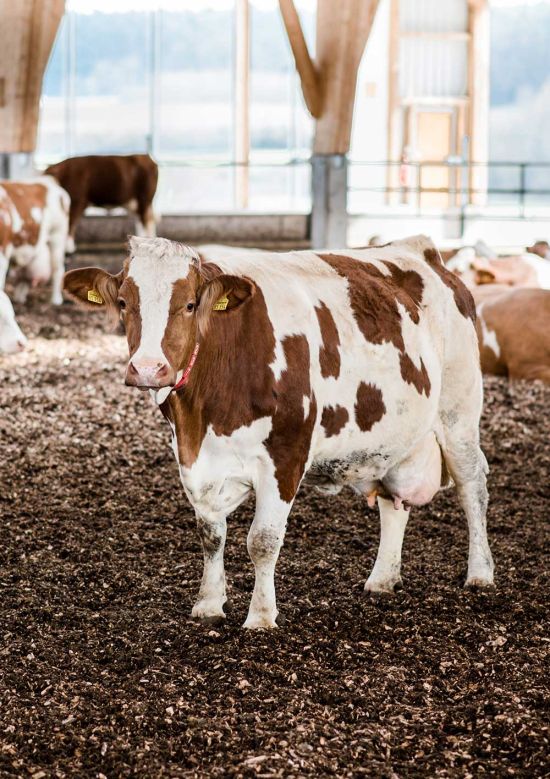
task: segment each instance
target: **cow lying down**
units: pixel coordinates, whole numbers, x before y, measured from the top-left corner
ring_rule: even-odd
[[[499,285],[485,285],[472,291],[477,307],[477,319],[476,326],[479,341],[481,365],[483,373],[507,376],[511,379],[540,380],[550,385],[550,290],[520,288],[511,290],[507,287]]]
[[[401,547],[411,507],[426,504],[452,477],[468,521],[470,543],[466,586],[487,586],[493,583],[493,564],[486,534],[486,461],[478,443],[482,388],[472,295],[444,265],[431,241],[423,236],[363,250],[305,251],[283,254],[213,247],[202,255],[190,248],[161,238],[131,238],[125,268],[115,277],[96,267],[67,272],[63,286],[68,295],[90,309],[102,308],[123,318],[130,351],[125,384],[149,390],[172,429],[172,443],[185,492],[195,510],[204,553],[204,573],[193,615],[208,622],[225,617],[226,588],[223,558],[227,516],[254,491],[257,506],[246,544],[255,569],[255,584],[245,628],[268,628],[277,625],[274,572],[294,498],[303,479],[332,494],[347,484],[380,508],[381,536],[377,559],[365,587],[370,592],[391,592],[400,581]]]

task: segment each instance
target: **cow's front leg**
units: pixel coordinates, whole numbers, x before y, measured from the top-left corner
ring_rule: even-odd
[[[376,560],[371,573],[365,585],[365,592],[393,593],[395,586],[401,584],[401,554],[404,535],[410,511],[403,508],[396,509],[391,501],[378,497],[378,503],[380,515],[380,542]]]
[[[226,586],[224,566],[224,551],[226,536],[226,517],[218,514],[208,516],[197,513],[197,523],[198,533],[203,547],[204,563],[203,574],[198,599],[192,610],[192,617],[208,622],[215,623],[225,618],[223,607],[226,601]]]
[[[247,548],[255,570],[255,583],[248,615],[243,627],[252,629],[277,627],[276,620],[278,613],[276,601],[274,577],[276,564],[284,538],[287,520],[292,504],[281,500],[275,484],[270,490],[256,490],[256,512],[247,538]]]

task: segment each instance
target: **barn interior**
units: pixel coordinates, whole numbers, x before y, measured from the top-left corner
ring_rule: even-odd
[[[476,0],[157,0],[0,0],[0,186],[36,180],[51,165],[83,155],[150,155],[159,168],[153,208],[157,235],[190,245],[223,244],[279,251],[365,247],[425,232],[475,295],[484,386],[481,442],[489,464],[489,533],[496,567],[495,588],[465,591],[467,525],[454,491],[441,492],[431,504],[413,509],[403,552],[404,587],[393,595],[365,596],[362,588],[378,547],[378,519],[362,497],[347,491],[330,497],[302,487],[294,506],[276,573],[283,620],[278,630],[249,633],[241,629],[254,580],[245,544],[254,506],[249,502],[231,516],[227,553],[231,607],[224,625],[199,625],[189,615],[201,578],[201,550],[194,512],[182,491],[167,424],[145,395],[122,384],[128,356],[127,339],[98,313],[88,314],[69,301],[51,305],[52,282],[29,278],[27,298],[19,300],[17,262],[11,261],[5,289],[22,335],[13,353],[2,352],[2,314],[0,297],[0,768],[1,776],[63,777],[542,776],[548,772],[547,675],[548,568],[550,347],[549,157],[544,157],[543,91],[518,92],[519,118],[494,98],[506,61],[499,52],[524,22],[533,52],[550,3]],[[127,254],[126,240],[144,227],[134,209],[113,205],[106,196],[102,205],[89,203],[76,225],[75,249],[64,256],[65,270],[95,265],[117,274]],[[532,153],[520,141],[529,134]]]

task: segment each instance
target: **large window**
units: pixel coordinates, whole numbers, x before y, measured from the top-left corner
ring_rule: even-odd
[[[44,165],[66,156],[90,153],[126,153],[150,151],[161,166],[157,207],[161,212],[226,211],[247,207],[256,211],[309,210],[309,166],[305,163],[311,148],[312,123],[305,108],[276,0],[249,0],[249,110],[243,115],[236,99],[235,76],[236,46],[246,46],[246,36],[237,34],[234,0],[205,0],[199,4],[190,0],[117,0],[69,0],[45,78],[36,164]],[[245,120],[248,124],[248,163],[234,167],[236,138]],[[298,4],[307,34],[311,36],[314,16],[312,0],[304,0]],[[237,179],[242,170],[241,196],[237,196]]]

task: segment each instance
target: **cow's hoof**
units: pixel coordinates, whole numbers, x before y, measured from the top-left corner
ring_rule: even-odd
[[[489,589],[494,587],[494,582],[492,576],[472,576],[467,579],[464,586],[465,589],[474,590],[484,590]]]
[[[277,618],[273,619],[262,615],[249,615],[246,620],[243,626],[246,629],[252,630],[273,629],[278,627]]]
[[[396,592],[403,589],[402,578],[389,580],[375,580],[373,581],[369,580],[365,583],[364,592],[366,596],[375,595],[392,595]]]
[[[203,601],[200,601],[194,605],[191,614],[192,618],[206,625],[222,625],[226,617],[223,606],[220,606],[219,603],[215,603]]]

